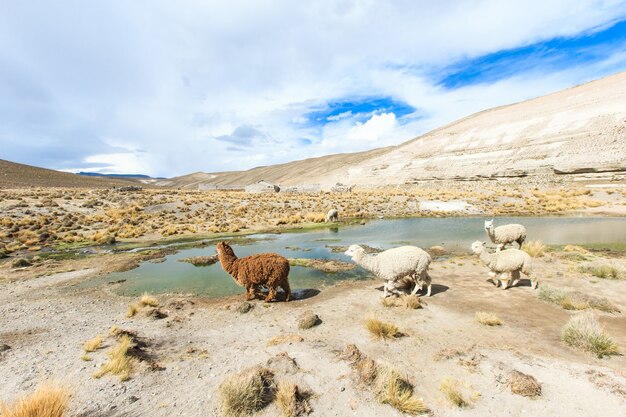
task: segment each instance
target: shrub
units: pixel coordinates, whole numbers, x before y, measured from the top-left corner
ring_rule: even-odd
[[[571,317],[562,330],[561,335],[561,339],[568,345],[581,350],[593,353],[599,358],[606,356],[619,354],[618,347],[611,337],[605,333],[592,315],[587,313]]]

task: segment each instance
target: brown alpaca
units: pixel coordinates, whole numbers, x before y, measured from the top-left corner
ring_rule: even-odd
[[[265,253],[257,254],[241,258],[237,258],[231,247],[226,242],[219,242],[216,247],[219,260],[224,270],[232,276],[236,283],[246,288],[246,300],[254,299],[256,295],[256,291],[260,286],[264,285],[269,288],[269,292],[265,299],[267,303],[275,298],[278,285],[286,292],[286,301],[290,301],[292,296],[288,280],[288,276],[290,268],[288,260],[284,257],[275,253]]]

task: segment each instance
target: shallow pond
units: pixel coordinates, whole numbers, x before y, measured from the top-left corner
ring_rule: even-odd
[[[341,226],[294,233],[249,236],[260,240],[242,245],[233,244],[234,251],[240,257],[261,252],[277,252],[288,258],[324,258],[351,261],[343,252],[332,253],[332,247],[347,246],[351,244],[364,244],[385,249],[402,245],[414,245],[426,248],[435,245],[441,245],[450,250],[469,250],[469,245],[476,240],[488,240],[483,227],[484,218],[451,217],[447,218],[418,218],[374,220],[364,225]],[[100,285],[107,282],[126,280],[115,288],[117,292],[127,295],[136,295],[146,291],[154,293],[172,292],[201,294],[213,297],[236,294],[245,292],[222,269],[219,263],[204,267],[197,267],[185,262],[178,262],[182,258],[215,254],[215,246],[211,243],[205,247],[181,250],[177,253],[167,256],[164,262],[156,263],[147,260],[134,270],[109,274],[91,281],[87,285]],[[495,226],[510,223],[522,223],[528,230],[528,240],[539,240],[548,244],[614,243],[626,241],[626,218],[553,217],[549,218],[516,218],[495,218]],[[289,279],[293,290],[315,288],[341,280],[368,278],[368,273],[360,268],[340,273],[324,273],[314,269],[296,266],[291,268]]]

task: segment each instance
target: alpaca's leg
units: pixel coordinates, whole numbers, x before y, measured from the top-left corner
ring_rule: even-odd
[[[413,277],[415,281],[415,285],[413,289],[410,294],[415,296],[418,291],[423,289],[423,283],[419,280],[414,277]]]
[[[500,275],[500,280],[502,280],[502,289],[505,290],[510,286],[511,282],[509,274],[505,272]]]
[[[254,285],[250,285],[246,287],[246,300],[248,301],[252,300],[256,298],[255,293],[255,287]]]
[[[389,281],[386,281],[383,288],[384,288],[384,296],[385,298],[388,297],[391,290],[391,281],[387,280]]]
[[[488,274],[490,278],[490,279],[495,286],[498,287],[500,283],[498,278],[496,278],[496,273],[492,271],[491,270]]]
[[[539,280],[535,277],[531,276],[533,275],[528,275],[529,278],[531,283],[531,288],[533,289],[537,289],[539,284]]]
[[[292,295],[289,283],[287,279],[286,279],[282,282],[281,286],[285,292],[286,296],[285,301],[291,301],[292,299]]]
[[[520,279],[520,272],[519,270],[517,271],[512,271],[511,276],[512,283],[511,286],[515,286],[519,283]]]
[[[426,296],[429,297],[431,296],[432,285],[433,284],[429,282],[427,286],[427,291]]]
[[[274,286],[269,286],[269,291],[267,296],[264,301],[267,302],[269,302],[275,299],[276,297],[276,287]]]

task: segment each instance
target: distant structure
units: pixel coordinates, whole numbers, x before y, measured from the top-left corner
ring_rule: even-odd
[[[321,192],[321,184],[302,184],[300,185],[286,187],[281,189],[281,192],[288,193],[303,193],[301,194],[310,193],[317,193]]]
[[[244,190],[249,193],[272,193],[280,191],[280,187],[277,185],[271,183],[264,180],[261,180],[253,184],[247,185]]]
[[[205,183],[201,183],[199,184],[198,185],[198,190],[203,191],[217,190],[234,191],[243,190],[245,186],[231,185],[221,185]]]
[[[144,187],[140,186],[123,186],[121,187],[114,187],[113,190],[114,191],[126,192],[131,191],[142,191]]]
[[[350,193],[352,190],[352,186],[346,185],[338,182],[337,184],[331,187],[331,192],[342,193]]]

